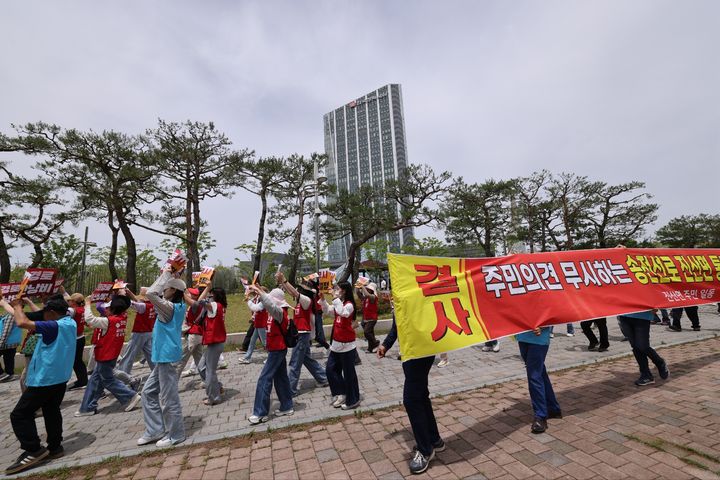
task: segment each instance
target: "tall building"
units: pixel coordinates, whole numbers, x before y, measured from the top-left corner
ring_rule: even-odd
[[[383,186],[386,181],[396,178],[407,166],[407,155],[401,86],[397,84],[388,84],[333,110],[324,116],[325,150],[329,160],[326,172],[329,183],[334,185],[340,190],[354,191],[362,185]],[[328,259],[331,264],[344,263],[351,238],[347,238],[331,243],[328,250]],[[386,236],[391,251],[399,251],[402,245],[413,236],[413,229],[409,228],[401,232],[393,232]]]

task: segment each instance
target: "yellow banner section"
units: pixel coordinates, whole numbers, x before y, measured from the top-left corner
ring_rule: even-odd
[[[479,313],[470,274],[464,267],[464,259],[456,258],[439,258],[420,256],[389,254],[388,259],[397,329],[403,360],[419,358],[468,347],[488,340],[488,335]]]

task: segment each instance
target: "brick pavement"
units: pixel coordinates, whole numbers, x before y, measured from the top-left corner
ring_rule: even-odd
[[[487,478],[569,477],[712,478],[709,473],[678,459],[695,449],[713,458],[720,456],[720,439],[718,435],[720,342],[716,339],[662,350],[671,365],[671,382],[640,390],[632,384],[638,373],[627,344],[619,342],[616,323],[610,320],[612,349],[605,354],[584,351],[584,336],[560,337],[553,342],[548,360],[550,370],[586,365],[551,375],[567,418],[552,422],[547,434],[537,436],[528,434],[531,414],[525,383],[523,369],[513,341],[503,340],[500,354],[482,353],[473,348],[451,354],[451,366],[431,371],[431,391],[435,394],[461,393],[436,400],[441,430],[450,448],[434,462],[429,474],[436,478],[468,477]],[[326,407],[329,391],[312,388],[308,379],[302,384],[307,389],[296,401],[296,416],[273,420],[261,428],[250,428],[245,419],[250,411],[260,360],[252,366],[238,366],[230,355],[231,367],[220,374],[231,394],[224,404],[212,408],[201,405],[202,394],[193,380],[181,383],[184,413],[189,433],[187,445],[136,461],[110,464],[106,472],[114,478],[225,478],[271,478],[320,478],[324,473],[327,478],[394,478],[406,475],[408,454],[412,439],[402,407],[373,413],[367,410],[400,403],[402,376],[400,362],[364,355],[359,372],[364,410],[332,420],[342,412]],[[143,428],[141,412],[124,413],[114,401],[106,402],[100,415],[78,419],[72,417],[82,393],[68,393],[64,410],[67,458],[47,464],[44,469],[101,460],[105,457],[152,451],[154,447],[139,449],[133,444]],[[720,331],[720,319],[712,306],[701,308],[703,331],[675,333],[654,326],[651,336],[654,346],[712,338]],[[18,454],[17,444],[9,429],[8,414],[16,397],[17,383],[0,386],[5,402],[0,406],[2,431],[0,461],[6,466]],[[289,430],[224,440],[207,445],[200,442],[297,424]],[[720,472],[720,465],[694,453],[690,459]],[[308,426],[301,423],[324,419],[327,424]],[[596,363],[613,355],[624,356],[616,361]]]

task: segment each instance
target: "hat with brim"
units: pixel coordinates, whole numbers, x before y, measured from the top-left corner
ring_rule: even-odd
[[[369,283],[365,288],[373,293],[373,294],[377,292],[377,285],[374,283]]]
[[[168,280],[164,287],[165,289],[170,288],[172,288],[178,290],[183,291],[186,289],[186,285],[184,281],[180,279],[176,278],[170,278],[172,279]]]
[[[283,308],[288,307],[289,309],[290,305],[286,301],[284,292],[280,288],[276,288],[270,291],[269,295],[272,299],[279,307]]]

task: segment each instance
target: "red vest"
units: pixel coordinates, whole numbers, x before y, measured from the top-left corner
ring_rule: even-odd
[[[261,310],[261,311],[253,313],[253,324],[254,328],[266,328],[268,313],[265,309]],[[259,303],[259,299],[255,299],[255,303]]]
[[[312,306],[307,309],[303,309],[301,305],[298,301],[294,311],[294,322],[299,332],[310,332],[312,323]]]
[[[136,313],[136,314],[132,330],[132,332],[137,333],[141,333],[152,332],[157,315],[151,302],[148,301],[144,302],[146,308],[144,314]]]
[[[95,344],[94,354],[97,361],[107,361],[116,360],[121,352],[124,341],[125,332],[127,321],[127,312],[120,315],[112,315],[108,316],[108,328],[103,336],[101,329],[96,328],[93,335],[94,344]]]
[[[345,318],[336,313],[333,330],[333,340],[345,343],[355,341],[356,335],[352,325],[355,318],[355,314],[354,310],[350,317]],[[346,305],[351,302],[345,302],[344,305]]]
[[[84,317],[84,309],[83,305],[78,307],[73,307],[75,312],[73,317],[76,323],[77,327],[77,337],[80,337],[84,335],[85,322]]]
[[[196,323],[201,315],[203,310],[198,303],[197,308],[188,307],[186,315],[186,322],[190,327],[187,333],[192,334],[202,335],[203,331],[201,324]]]
[[[225,311],[223,305],[219,303],[215,303],[217,308],[215,317],[211,317],[206,313],[204,324],[202,345],[207,345],[220,343],[224,343],[227,337],[226,333],[224,317],[225,317]]]
[[[372,303],[369,297],[364,297],[363,302],[363,320],[378,320],[378,300],[376,296],[374,301]]]
[[[266,351],[279,351],[287,349],[284,338],[283,332],[286,332],[289,324],[288,311],[288,307],[283,307],[283,317],[282,326],[279,325],[272,316],[268,315],[268,319],[266,325],[267,335]]]

